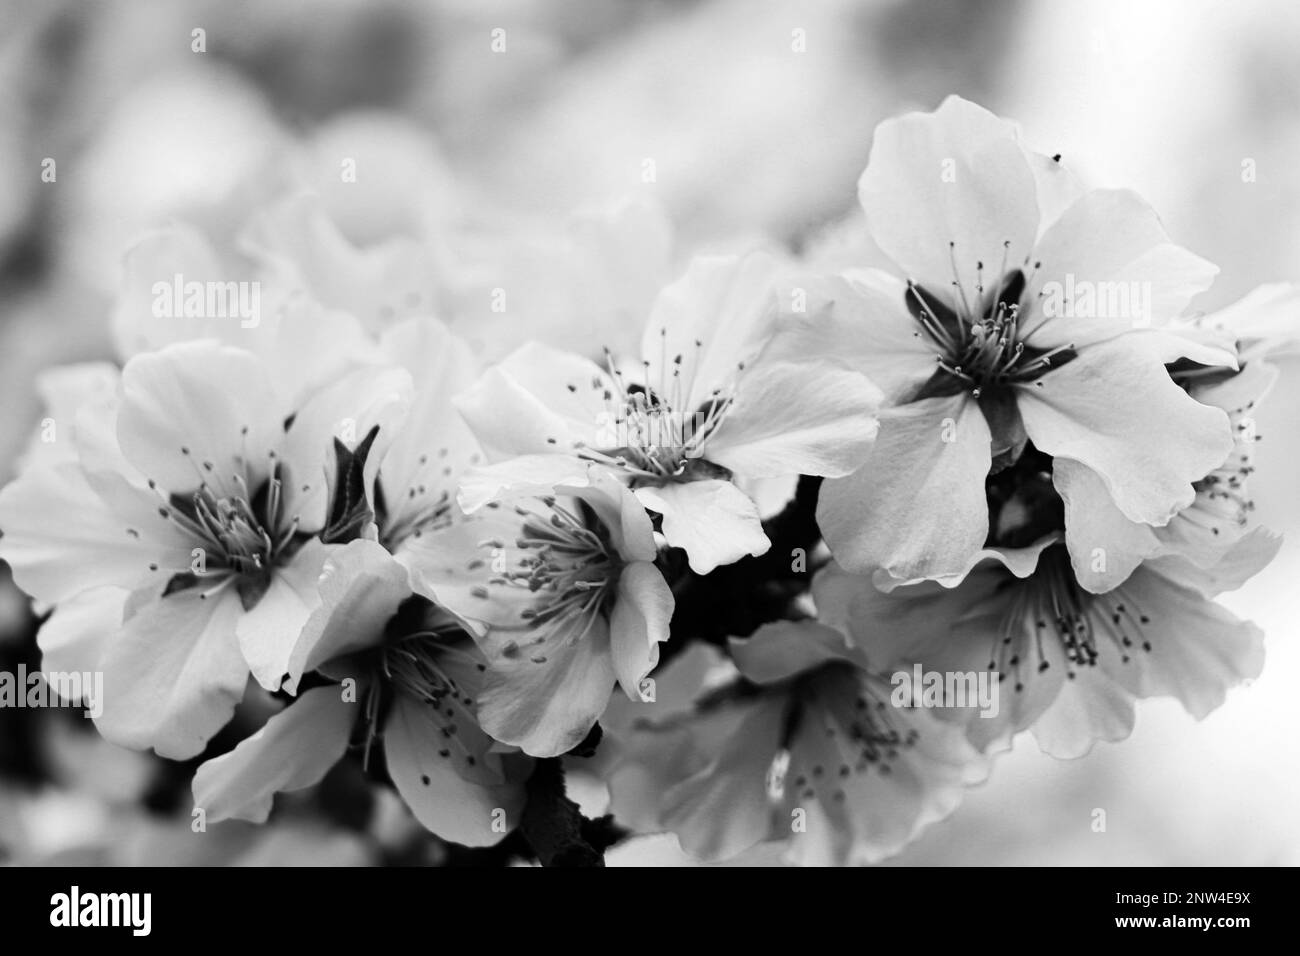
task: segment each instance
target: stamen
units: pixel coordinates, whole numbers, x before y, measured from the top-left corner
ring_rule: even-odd
[[[1065,547],[1057,544],[1044,552],[1034,573],[1029,578],[1015,581],[1016,595],[1009,604],[990,656],[990,669],[1015,675],[1015,691],[1023,691],[1026,677],[1021,672],[1021,654],[1032,645],[1039,673],[1050,669],[1049,629],[1054,632],[1068,679],[1075,679],[1080,668],[1096,666],[1104,654],[1115,654],[1121,664],[1129,664],[1136,648],[1150,653],[1153,646],[1145,630],[1152,620],[1122,588],[1102,594],[1093,594],[1082,589],[1075,578]]]
[[[576,512],[552,499],[540,500],[533,509],[517,508],[523,520],[515,546],[521,554],[509,568],[490,579],[489,586],[523,588],[536,595],[536,600],[521,615],[522,622],[514,630],[552,629],[568,643],[584,640],[598,617],[610,610],[622,563],[607,530],[590,508],[580,502]],[[484,546],[501,549],[501,542],[484,542]],[[547,639],[542,634],[539,643]]]

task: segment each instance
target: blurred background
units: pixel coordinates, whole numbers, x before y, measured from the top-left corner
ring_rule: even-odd
[[[631,302],[695,249],[767,241],[848,264],[869,256],[854,218],[856,184],[878,120],[959,93],[1020,122],[1031,145],[1065,160],[1092,185],[1134,187],[1160,211],[1173,238],[1223,268],[1198,308],[1228,304],[1263,281],[1300,281],[1300,10],[1284,0],[914,0],[644,0],[314,0],[22,0],[0,3],[0,482],[7,479],[40,414],[33,376],[52,364],[112,356],[109,318],[125,249],[148,227],[184,218],[219,236],[232,234],[256,205],[290,182],[320,190],[346,237],[362,246],[394,233],[431,242],[487,283],[538,281],[539,326],[563,322],[579,285],[586,303]],[[1263,677],[1199,724],[1170,702],[1143,703],[1133,738],[1070,763],[1051,761],[1024,739],[951,819],[931,829],[897,864],[1300,864],[1300,602],[1293,583],[1300,578],[1300,367],[1292,363],[1258,415],[1262,443],[1254,486],[1260,520],[1292,536],[1273,566],[1224,602],[1266,629],[1269,658]],[[191,769],[111,747],[72,711],[0,710],[0,862],[306,863],[455,862],[455,852],[419,835],[403,808],[340,770],[319,792],[288,801],[268,828],[223,825],[221,840],[191,838],[187,783]],[[665,208],[672,237],[650,221],[642,243],[613,265],[593,300],[591,276],[569,278],[554,245],[583,249],[582,210],[628,199]],[[37,662],[32,613],[0,565],[0,670]],[[669,837],[634,839],[610,852],[610,864],[689,864]],[[357,182],[338,188],[341,156],[356,159]],[[1106,832],[1093,832],[1094,808],[1106,810]]]

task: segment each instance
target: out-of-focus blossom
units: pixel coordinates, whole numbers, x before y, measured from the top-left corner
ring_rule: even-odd
[[[846,646],[844,634],[816,622],[766,624],[749,640],[732,642],[730,650],[742,681],[706,689],[692,706],[669,708],[634,723],[619,736],[619,755],[610,774],[614,812],[644,831],[673,831],[689,853],[706,860],[726,859],[769,839],[787,841],[786,860],[808,866],[876,862],[899,851],[928,825],[948,815],[958,804],[965,787],[982,779],[988,767],[964,739],[960,727],[944,723],[922,710],[894,707],[888,682],[872,673],[862,652]],[[670,666],[661,677],[666,687],[678,676]]]
[[[1045,752],[1063,758],[1082,756],[1098,740],[1121,740],[1133,730],[1136,698],[1175,696],[1192,715],[1200,719],[1222,704],[1228,689],[1258,675],[1263,664],[1263,634],[1253,624],[1240,620],[1212,600],[1217,594],[1237,587],[1273,559],[1279,543],[1277,537],[1261,530],[1243,537],[1213,570],[1195,569],[1180,561],[1157,559],[1136,568],[1119,586],[1104,593],[1089,592],[1076,581],[1065,546],[1049,542],[1030,574],[1013,573],[1000,554],[985,559],[954,589],[927,582],[882,593],[869,579],[832,566],[820,573],[814,587],[819,615],[844,627],[854,642],[876,660],[943,673],[995,673],[1000,683],[1000,706],[994,715],[977,714],[974,707],[953,706],[935,713],[964,723],[970,740],[983,750],[1006,748],[1015,733],[1029,728]]]

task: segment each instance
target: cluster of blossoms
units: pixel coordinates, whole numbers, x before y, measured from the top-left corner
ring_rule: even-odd
[[[192,789],[208,819],[266,820],[277,793],[314,785],[341,759],[365,761],[433,834],[468,847],[495,844],[517,829],[531,840],[566,803],[542,791],[561,757],[603,776],[614,823],[633,832],[673,832],[687,852],[712,861],[776,840],[796,863],[872,862],[891,855],[953,809],[1021,730],[1052,755],[1071,758],[1132,731],[1136,698],[1173,695],[1199,718],[1262,668],[1262,634],[1213,602],[1273,558],[1279,537],[1250,523],[1255,407],[1277,377],[1269,355],[1296,342],[1300,290],[1268,285],[1216,315],[1187,314],[1217,269],[1169,240],[1153,211],[1131,192],[1085,189],[1059,160],[1027,149],[1014,126],[961,99],[881,124],[858,189],[871,240],[893,267],[826,274],[815,261],[761,251],[695,257],[642,314],[641,345],[580,355],[533,341],[490,363],[437,307],[408,243],[353,249],[307,197],[294,196],[254,217],[233,251],[177,226],[134,248],[113,323],[122,361],[53,369],[41,381],[49,412],[16,480],[0,493],[0,556],[47,616],[39,635],[45,669],[103,672],[102,735],[179,761],[203,756]],[[212,276],[249,274],[262,290],[256,324],[208,314],[159,315],[148,294],[174,274]],[[897,694],[900,674],[988,676],[996,705]],[[260,731],[228,750],[211,742],[257,685],[279,703]]]

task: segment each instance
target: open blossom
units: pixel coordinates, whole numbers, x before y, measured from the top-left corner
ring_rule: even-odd
[[[997,672],[1001,688],[1001,706],[994,717],[977,717],[970,708],[955,708],[943,713],[965,723],[969,739],[982,750],[1005,748],[1015,733],[1030,728],[1043,751],[1063,759],[1085,754],[1097,740],[1121,740],[1133,730],[1136,698],[1175,696],[1192,715],[1200,719],[1222,704],[1229,688],[1258,675],[1263,663],[1263,634],[1253,624],[1239,620],[1212,600],[1218,593],[1236,588],[1271,561],[1280,543],[1277,536],[1260,528],[1241,538],[1213,569],[1197,568],[1178,556],[1155,558],[1136,567],[1119,586],[1102,594],[1085,590],[1075,578],[1065,546],[1049,537],[1032,547],[1036,561],[1026,561],[1023,554],[991,552],[953,589],[932,582],[881,592],[867,576],[851,574],[833,565],[819,573],[813,588],[820,617],[843,628],[872,658],[906,668],[918,663],[928,670],[966,673]]]
[[[0,554],[12,566],[16,582],[40,602],[61,606],[41,642],[63,658],[105,673],[105,707],[98,725],[109,740],[173,757],[192,757],[229,718],[251,672],[265,687],[279,687],[293,639],[317,600],[315,584],[328,551],[336,490],[335,434],[343,415],[364,436],[402,414],[411,383],[404,370],[359,367],[300,403],[281,391],[265,363],[249,352],[207,341],[181,343],[134,357],[123,370],[116,395],[87,402],[76,414],[75,458],[32,467],[0,493]]]
[[[813,587],[820,618],[845,629],[872,657],[943,671],[998,673],[1005,703],[993,719],[971,719],[971,712],[951,712],[966,723],[970,739],[983,749],[1006,746],[1015,733],[1030,728],[1044,750],[1060,758],[1084,754],[1096,740],[1122,740],[1133,728],[1135,699],[1174,695],[1197,718],[1220,706],[1229,688],[1258,675],[1263,662],[1262,635],[1254,625],[1236,619],[1211,599],[1239,586],[1276,556],[1280,537],[1251,524],[1250,478],[1255,468],[1254,410],[1277,376],[1267,355],[1294,340],[1295,303],[1290,295],[1253,295],[1226,310],[1231,322],[1209,316],[1178,328],[1208,361],[1182,360],[1167,366],[1170,381],[1204,406],[1220,409],[1230,422],[1230,451],[1193,484],[1194,498],[1160,527],[1132,521],[1119,510],[1098,475],[1070,460],[1045,456],[1031,445],[1016,462],[985,483],[990,519],[989,546],[972,554],[961,579],[901,586],[893,579],[856,575],[833,565],[819,573]],[[1260,328],[1258,335],[1230,330]]]
[[[803,474],[837,476],[848,474],[861,462],[875,434],[876,388],[860,374],[781,350],[774,299],[779,267],[763,254],[741,258],[701,258],[659,296],[646,325],[639,368],[626,369],[608,352],[606,367],[535,344],[521,348],[489,372],[459,401],[462,411],[495,464],[470,472],[464,482],[460,503],[471,512],[505,488],[545,487],[584,473],[589,463],[598,463],[628,483],[644,506],[662,517],[662,532],[670,545],[687,551],[692,569],[699,573],[769,549],[756,505],[732,480],[733,475],[757,479]]]
[[[288,685],[295,690],[304,674],[319,671],[329,682],[308,690],[230,752],[201,765],[194,780],[195,806],[203,808],[209,821],[236,818],[265,822],[276,793],[317,784],[355,741],[369,760],[380,747],[389,777],[420,823],[445,839],[470,846],[492,845],[519,822],[531,760],[495,743],[477,724],[476,709],[486,667],[483,655],[451,616],[412,593],[406,571],[381,545],[360,538],[330,554],[320,581],[321,602],[302,627],[293,649]]]
[[[923,710],[893,706],[888,681],[871,672],[861,651],[847,647],[843,633],[812,621],[766,624],[747,640],[733,640],[730,651],[743,682],[709,687],[692,704],[636,721],[621,732],[609,780],[615,814],[644,830],[675,832],[685,851],[705,860],[725,859],[767,840],[787,841],[786,859],[806,866],[876,862],[898,852],[928,825],[949,815],[958,805],[965,787],[982,779],[988,768],[962,736],[960,727],[939,721]],[[668,686],[681,672],[674,660],[661,679]]]
[[[658,661],[658,643],[667,639],[674,599],[654,561],[657,551],[650,519],[634,495],[606,471],[592,467],[589,474],[551,488],[545,498],[510,493],[488,503],[476,517],[410,541],[405,557],[416,591],[456,614],[474,628],[489,664],[478,703],[481,726],[495,738],[541,758],[563,753],[580,744],[605,709],[616,681],[630,698],[639,699],[642,681]]]
[[[858,191],[873,239],[897,266],[897,273],[861,271],[818,282],[804,326],[803,350],[836,358],[864,372],[884,389],[891,406],[881,414],[881,433],[861,470],[823,484],[818,520],[839,563],[856,571],[879,569],[892,579],[959,578],[991,534],[984,482],[1032,449],[1055,462],[1054,481],[1079,473],[1100,483],[1117,510],[1132,522],[1161,527],[1195,498],[1194,484],[1225,460],[1232,446],[1226,413],[1196,401],[1170,379],[1164,366],[1182,357],[1217,362],[1220,351],[1159,329],[1211,282],[1215,268],[1170,242],[1153,211],[1129,191],[1082,190],[1058,161],[1026,150],[1012,125],[959,98],[950,97],[933,114],[912,114],[880,124]]]
[[[239,245],[252,253],[249,261],[220,249],[193,228],[177,225],[145,237],[130,250],[114,323],[119,350],[126,357],[176,342],[210,338],[256,354],[267,366],[279,389],[297,401],[360,365],[405,369],[416,383],[409,414],[401,428],[389,427],[366,447],[363,493],[373,504],[381,538],[393,547],[422,529],[444,524],[455,507],[455,490],[462,471],[478,459],[477,445],[450,399],[473,383],[477,364],[467,345],[431,314],[434,296],[425,285],[427,272],[412,240],[400,240],[361,250],[346,241],[312,196],[294,193],[253,217]],[[246,274],[257,288],[255,316],[245,321],[238,315],[157,311],[154,289],[180,275],[186,283],[238,287],[234,277]],[[333,413],[318,404],[319,416]]]
[[[1066,536],[1076,577],[1087,590],[1106,591],[1123,581],[1142,560],[1159,556],[1196,568],[1213,570],[1249,531],[1254,505],[1250,490],[1258,439],[1254,413],[1280,374],[1268,358],[1295,346],[1300,339],[1300,290],[1289,286],[1264,286],[1225,309],[1180,325],[1180,333],[1224,350],[1223,365],[1184,360],[1170,366],[1171,378],[1201,404],[1224,410],[1228,417],[1233,444],[1228,456],[1194,484],[1196,494],[1191,504],[1177,512],[1165,526],[1152,526],[1130,521],[1115,507],[1097,475],[1068,462],[1057,462],[1056,484],[1063,500]]]
[[[1196,494],[1191,504],[1174,515],[1166,525],[1156,527],[1128,520],[1114,505],[1097,477],[1086,470],[1070,470],[1057,477],[1056,484],[1061,494],[1073,570],[1081,585],[1094,592],[1108,591],[1124,580],[1144,559],[1165,555],[1205,569],[1213,569],[1247,533],[1254,506],[1249,490],[1258,437],[1252,412],[1276,379],[1276,369],[1258,360],[1238,370],[1199,366],[1197,371],[1173,375],[1199,403],[1222,409],[1228,415],[1234,444],[1227,458],[1194,484]]]
[[[1048,755],[1072,759],[1132,733],[1138,700],[1170,696],[1199,720],[1263,669],[1263,634],[1216,603],[1276,557],[1281,538],[1253,522],[1258,406],[1281,376],[1275,356],[1300,350],[1300,285],[1271,284],[1208,316],[1192,310],[1217,268],[1172,242],[1152,209],[1131,191],[1084,188],[1060,159],[1028,149],[1015,126],[956,96],[935,109],[882,122],[857,188],[861,209],[820,234],[811,218],[794,251],[681,257],[664,211],[644,196],[560,219],[467,202],[420,133],[375,117],[331,125],[293,170],[269,163],[231,195],[213,232],[169,224],[130,247],[110,326],[116,359],[46,370],[36,385],[47,414],[0,499],[0,557],[43,616],[37,643],[55,694],[82,695],[107,742],[200,764],[191,784],[199,817],[267,823],[281,795],[324,785],[322,797],[287,800],[294,820],[383,784],[362,836],[405,860],[430,845],[417,823],[446,842],[497,849],[481,858],[453,849],[449,862],[525,856],[546,865],[590,864],[624,834],[669,834],[699,862],[773,853],[801,865],[873,864],[897,855],[955,809],[1017,735],[1030,732]],[[609,816],[589,820],[589,778],[605,784]],[[305,172],[317,191],[282,191]]]

